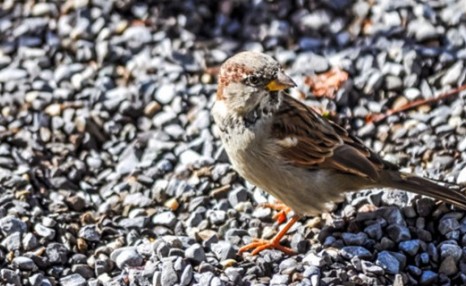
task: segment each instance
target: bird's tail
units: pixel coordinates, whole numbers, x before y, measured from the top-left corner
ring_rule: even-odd
[[[409,174],[390,171],[385,173],[385,177],[382,179],[386,184],[389,187],[403,190],[434,198],[451,204],[466,211],[466,197],[463,186],[463,192],[460,186],[450,184],[445,186],[440,185],[431,180],[410,174]]]

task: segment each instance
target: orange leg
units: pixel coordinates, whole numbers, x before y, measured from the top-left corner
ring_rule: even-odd
[[[291,208],[282,203],[278,202],[276,203],[264,203],[260,204],[261,207],[268,208],[278,211],[280,211],[274,215],[273,218],[275,220],[280,224],[286,221],[287,219],[287,215],[291,210]]]
[[[281,230],[270,240],[256,239],[251,243],[240,248],[239,253],[242,253],[251,249],[254,249],[251,254],[255,255],[265,249],[276,249],[280,250],[289,255],[295,254],[293,250],[287,247],[280,245],[280,242],[283,237],[288,231],[301,217],[297,215],[293,215],[293,216]]]

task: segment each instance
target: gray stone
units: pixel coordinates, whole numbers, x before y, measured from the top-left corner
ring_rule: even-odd
[[[366,248],[359,246],[344,246],[340,251],[341,256],[347,259],[350,259],[356,256],[362,259],[369,259],[372,257],[372,253],[367,250]]]
[[[18,269],[26,271],[35,271],[39,268],[37,266],[31,258],[22,256],[18,256],[20,257],[15,257],[12,262],[12,264],[19,268]]]
[[[48,239],[51,240],[55,237],[56,232],[54,229],[46,227],[39,223],[36,223],[34,227],[34,231],[40,236]]]
[[[271,280],[270,281],[270,285],[288,285],[289,283],[289,279],[290,279],[289,275],[288,275],[277,274],[273,275]]]
[[[38,241],[35,235],[31,233],[26,233],[23,237],[22,242],[22,246],[24,250],[29,251],[34,249],[38,247]]]
[[[438,229],[440,233],[444,235],[452,231],[456,230],[460,228],[460,225],[457,219],[453,217],[449,217],[445,218],[442,218],[439,223]]]
[[[448,257],[453,257],[456,262],[458,262],[462,255],[462,251],[461,247],[455,244],[453,244],[443,243],[440,247],[440,256],[442,260],[443,260]]]
[[[346,232],[342,234],[342,237],[346,245],[362,245],[365,243],[368,238],[366,233],[362,232],[356,233],[352,233]]]
[[[205,252],[201,245],[200,245],[196,243],[192,245],[185,250],[185,257],[194,261],[197,263],[199,263],[206,260],[206,257]]]
[[[442,86],[451,85],[456,85],[458,82],[461,75],[464,70],[463,61],[457,61],[454,65],[449,68],[445,74],[441,79],[441,82]]]
[[[232,244],[228,242],[224,241],[220,241],[216,243],[213,243],[211,246],[212,251],[219,260],[222,261],[229,259],[234,259],[236,255],[236,251],[234,249]]]
[[[437,280],[438,280],[438,274],[434,272],[429,270],[425,270],[422,274],[419,281],[420,285],[435,285]]]
[[[435,207],[435,203],[432,199],[428,198],[422,198],[417,201],[416,206],[417,213],[421,216],[424,217],[430,216],[433,212]]]
[[[383,268],[387,273],[392,274],[397,274],[399,273],[401,269],[401,265],[399,260],[389,252],[387,251],[382,251],[377,255],[376,264]]]
[[[155,95],[155,99],[160,103],[163,105],[168,104],[171,102],[176,95],[176,85],[172,84],[165,84],[161,86],[160,86],[157,91]]]
[[[384,269],[381,267],[369,261],[362,260],[361,263],[361,265],[363,273],[367,274],[378,275],[383,275],[384,273]]]
[[[458,272],[458,268],[456,264],[455,258],[451,256],[448,256],[444,259],[443,259],[440,265],[439,269],[439,273],[442,273],[448,276],[450,276],[454,275]]]
[[[27,227],[26,223],[25,223],[19,219],[13,216],[7,216],[5,217],[0,219],[0,229],[3,235],[7,236],[13,233],[18,232],[23,233],[27,231]]]
[[[174,268],[173,262],[168,260],[167,260],[162,263],[162,268],[161,281],[162,285],[171,286],[175,285],[178,281],[178,276]]]
[[[61,285],[66,286],[86,286],[87,284],[86,279],[84,278],[80,275],[76,273],[64,277],[60,279],[60,281]]]
[[[400,242],[399,245],[399,249],[411,256],[415,256],[417,253],[420,247],[420,243],[419,240],[415,239],[413,240],[409,240]]]
[[[94,272],[94,269],[90,267],[86,264],[73,264],[71,267],[72,272],[80,275],[84,278],[86,279],[90,279],[95,276]]]
[[[0,280],[6,282],[6,285],[11,284],[11,285],[20,286],[22,285],[21,280],[21,276],[20,278],[19,274],[12,270],[10,269],[4,268],[0,270]]]
[[[392,224],[387,227],[387,233],[388,235],[393,241],[398,242],[411,239],[411,235],[409,229],[405,226],[396,224]]]
[[[191,285],[191,281],[193,280],[193,269],[190,263],[184,269],[180,278],[180,285],[182,286],[186,286]]]
[[[151,205],[154,203],[152,199],[148,198],[148,197],[141,193],[135,193],[131,194],[128,194],[125,198],[123,202],[125,206],[126,205],[140,207],[146,207]]]
[[[140,216],[141,217],[129,218],[125,218],[118,222],[118,225],[124,228],[129,229],[141,229],[145,228],[150,221],[150,219],[149,218]]]
[[[68,255],[69,251],[63,244],[59,243],[50,243],[49,245],[48,243],[46,250],[46,254],[48,258],[50,263],[55,264],[62,264],[62,265],[66,263],[68,259]]]
[[[237,206],[239,203],[247,201],[249,195],[245,188],[240,187],[242,188],[237,188],[229,192],[228,196],[228,200],[230,204],[233,208]]]
[[[177,217],[175,215],[172,211],[166,211],[155,215],[152,219],[152,222],[156,225],[162,225],[170,228],[174,227],[177,221]]]
[[[367,233],[370,238],[378,240],[382,238],[383,234],[382,228],[380,224],[379,223],[375,223],[368,226],[364,229],[364,232]]]
[[[78,236],[88,241],[93,242],[97,242],[101,240],[101,235],[99,231],[97,230],[97,226],[92,224],[88,225],[86,225],[82,227],[79,231],[79,232]]]
[[[111,260],[115,262],[118,268],[122,269],[125,267],[137,267],[142,265],[143,261],[143,257],[137,252],[135,247],[123,247],[125,248],[120,248],[116,249],[112,252],[110,256]]]
[[[21,233],[19,232],[17,232],[10,235],[9,235],[1,241],[1,245],[4,247],[9,251],[16,251],[20,249],[21,247]]]

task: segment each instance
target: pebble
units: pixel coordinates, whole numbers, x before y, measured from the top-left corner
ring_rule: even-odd
[[[35,271],[39,268],[37,266],[31,258],[27,257],[19,256],[20,257],[15,257],[12,262],[12,264],[16,266],[19,269],[25,271]]]
[[[455,218],[446,218],[440,220],[438,228],[439,232],[444,235],[452,231],[456,230],[460,228],[460,225],[457,219]]]
[[[405,226],[400,225],[396,224],[392,224],[387,227],[387,233],[388,235],[393,241],[398,242],[411,239],[411,235],[409,229]]]
[[[462,255],[462,251],[461,247],[455,244],[454,244],[445,243],[440,246],[440,256],[442,260],[448,257],[453,257],[455,261],[459,261]]]
[[[63,244],[59,243],[51,243],[47,245],[46,250],[45,252],[48,258],[50,263],[55,264],[65,264],[68,259],[69,251]]]
[[[407,254],[411,256],[415,256],[417,253],[420,247],[420,241],[416,239],[412,240],[409,240],[403,241],[399,243],[399,249],[403,251]]]
[[[25,223],[19,219],[13,216],[7,216],[0,219],[0,229],[3,235],[6,236],[18,232],[22,233],[26,232],[27,228],[27,227],[26,223]]]
[[[118,268],[122,269],[125,267],[137,267],[142,265],[143,261],[143,257],[138,253],[134,247],[127,247],[123,248],[115,249],[110,256],[111,260],[115,262]]]
[[[80,229],[78,236],[88,241],[95,242],[100,241],[101,237],[101,235],[97,229],[97,226],[95,225],[87,225]]]
[[[419,281],[420,285],[434,285],[436,282],[438,278],[438,274],[432,271],[428,270],[424,271],[423,272]]]
[[[173,227],[176,223],[177,219],[175,215],[172,211],[165,211],[167,212],[163,212],[156,215],[152,218],[152,222],[156,225],[161,225],[169,227]]]
[[[448,276],[454,275],[458,273],[458,267],[457,269],[455,258],[451,256],[449,256],[442,260],[442,261],[439,268],[439,273],[442,273]]]
[[[193,244],[185,250],[185,257],[199,263],[206,260],[206,256],[204,250],[201,245],[197,244]]]
[[[401,270],[401,264],[399,260],[391,253],[387,251],[382,251],[377,255],[376,264],[378,265],[388,273],[391,274],[398,274]]]
[[[81,275],[77,274],[71,274],[60,279],[60,281],[61,285],[66,286],[85,286],[87,285],[87,281]]]
[[[211,245],[211,248],[216,257],[221,261],[223,261],[229,259],[234,259],[236,255],[236,252],[233,247],[231,243],[224,241],[220,241]]]
[[[340,253],[342,256],[343,257],[347,259],[350,259],[356,256],[362,259],[369,259],[372,257],[372,253],[365,248],[360,246],[346,246],[341,249]]]

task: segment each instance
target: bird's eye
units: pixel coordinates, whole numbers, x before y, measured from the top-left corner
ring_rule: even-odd
[[[251,85],[255,86],[259,84],[260,83],[260,79],[259,77],[255,75],[252,75],[248,77],[248,83]]]

